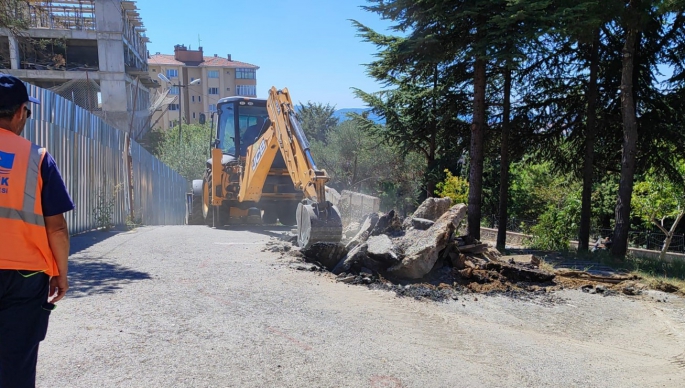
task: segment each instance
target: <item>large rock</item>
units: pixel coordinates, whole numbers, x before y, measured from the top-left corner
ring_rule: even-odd
[[[361,227],[356,235],[347,243],[346,247],[348,251],[365,242],[368,238],[375,227],[379,220],[379,215],[376,213],[371,213],[366,217],[362,223]]]
[[[446,212],[451,208],[452,202],[449,197],[441,198],[430,197],[425,200],[417,209],[412,215],[412,218],[422,218],[431,220],[435,221],[439,218]]]
[[[399,277],[417,279],[421,278],[430,272],[437,260],[440,252],[446,248],[458,224],[459,225],[466,214],[467,206],[463,204],[458,204],[451,208],[438,219],[432,227],[427,230],[405,235],[401,240],[405,240],[400,245],[406,247],[403,260],[398,264],[389,269],[389,273]]]
[[[427,230],[432,226],[434,225],[435,221],[426,219],[424,218],[415,218],[411,217],[408,222],[412,228],[419,230]]]
[[[402,231],[402,223],[396,213],[394,209],[389,212],[380,216],[375,226],[371,231],[370,236],[377,236],[383,234],[392,234]]]
[[[368,247],[366,243],[362,243],[346,253],[348,254],[333,268],[332,272],[337,275],[345,272],[349,272],[353,265],[361,265],[362,260],[367,257],[367,249]]]
[[[319,262],[329,270],[335,267],[339,263],[341,259],[345,257],[347,253],[347,249],[344,245],[335,243],[315,243],[309,248],[301,251],[307,260]]]
[[[396,249],[390,238],[387,235],[371,236],[367,242],[368,249],[367,250],[367,255],[371,258],[382,263],[386,264],[385,269],[391,265],[396,265],[399,261],[398,255],[395,249]]]
[[[343,233],[343,237],[347,239],[352,238],[358,233],[361,228],[361,224],[358,222],[352,222],[344,228]]]

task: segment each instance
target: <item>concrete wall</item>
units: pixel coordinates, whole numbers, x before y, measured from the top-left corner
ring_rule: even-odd
[[[380,198],[344,190],[342,192],[337,206],[340,211],[343,225],[347,225],[351,222],[359,222],[364,215],[380,211]]]

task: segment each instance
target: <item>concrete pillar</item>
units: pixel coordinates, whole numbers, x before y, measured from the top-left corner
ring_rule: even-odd
[[[20,69],[20,54],[19,43],[17,37],[10,33],[8,34],[9,46],[11,69],[16,70]]]
[[[96,31],[97,35],[101,93],[102,97],[102,107],[106,120],[121,130],[127,131],[130,124],[129,102],[130,98],[127,88],[127,79],[125,71],[123,35],[124,22],[120,0],[95,0]]]

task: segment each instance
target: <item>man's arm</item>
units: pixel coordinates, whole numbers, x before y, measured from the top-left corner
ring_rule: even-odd
[[[49,244],[57,263],[59,275],[51,278],[50,282],[49,297],[49,302],[54,303],[63,298],[69,288],[67,275],[68,273],[68,258],[70,247],[70,237],[66,221],[63,214],[44,217],[46,230]]]

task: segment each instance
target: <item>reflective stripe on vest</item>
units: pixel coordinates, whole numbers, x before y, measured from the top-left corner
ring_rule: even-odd
[[[45,225],[44,219],[42,215],[38,215],[32,212],[20,211],[15,209],[0,207],[0,218],[4,218],[14,220],[20,220],[30,224],[39,226],[44,227]]]
[[[26,176],[24,192],[23,211],[25,214],[34,213],[36,202],[36,195],[39,175],[40,173],[40,165],[45,151],[46,150],[32,143]]]

